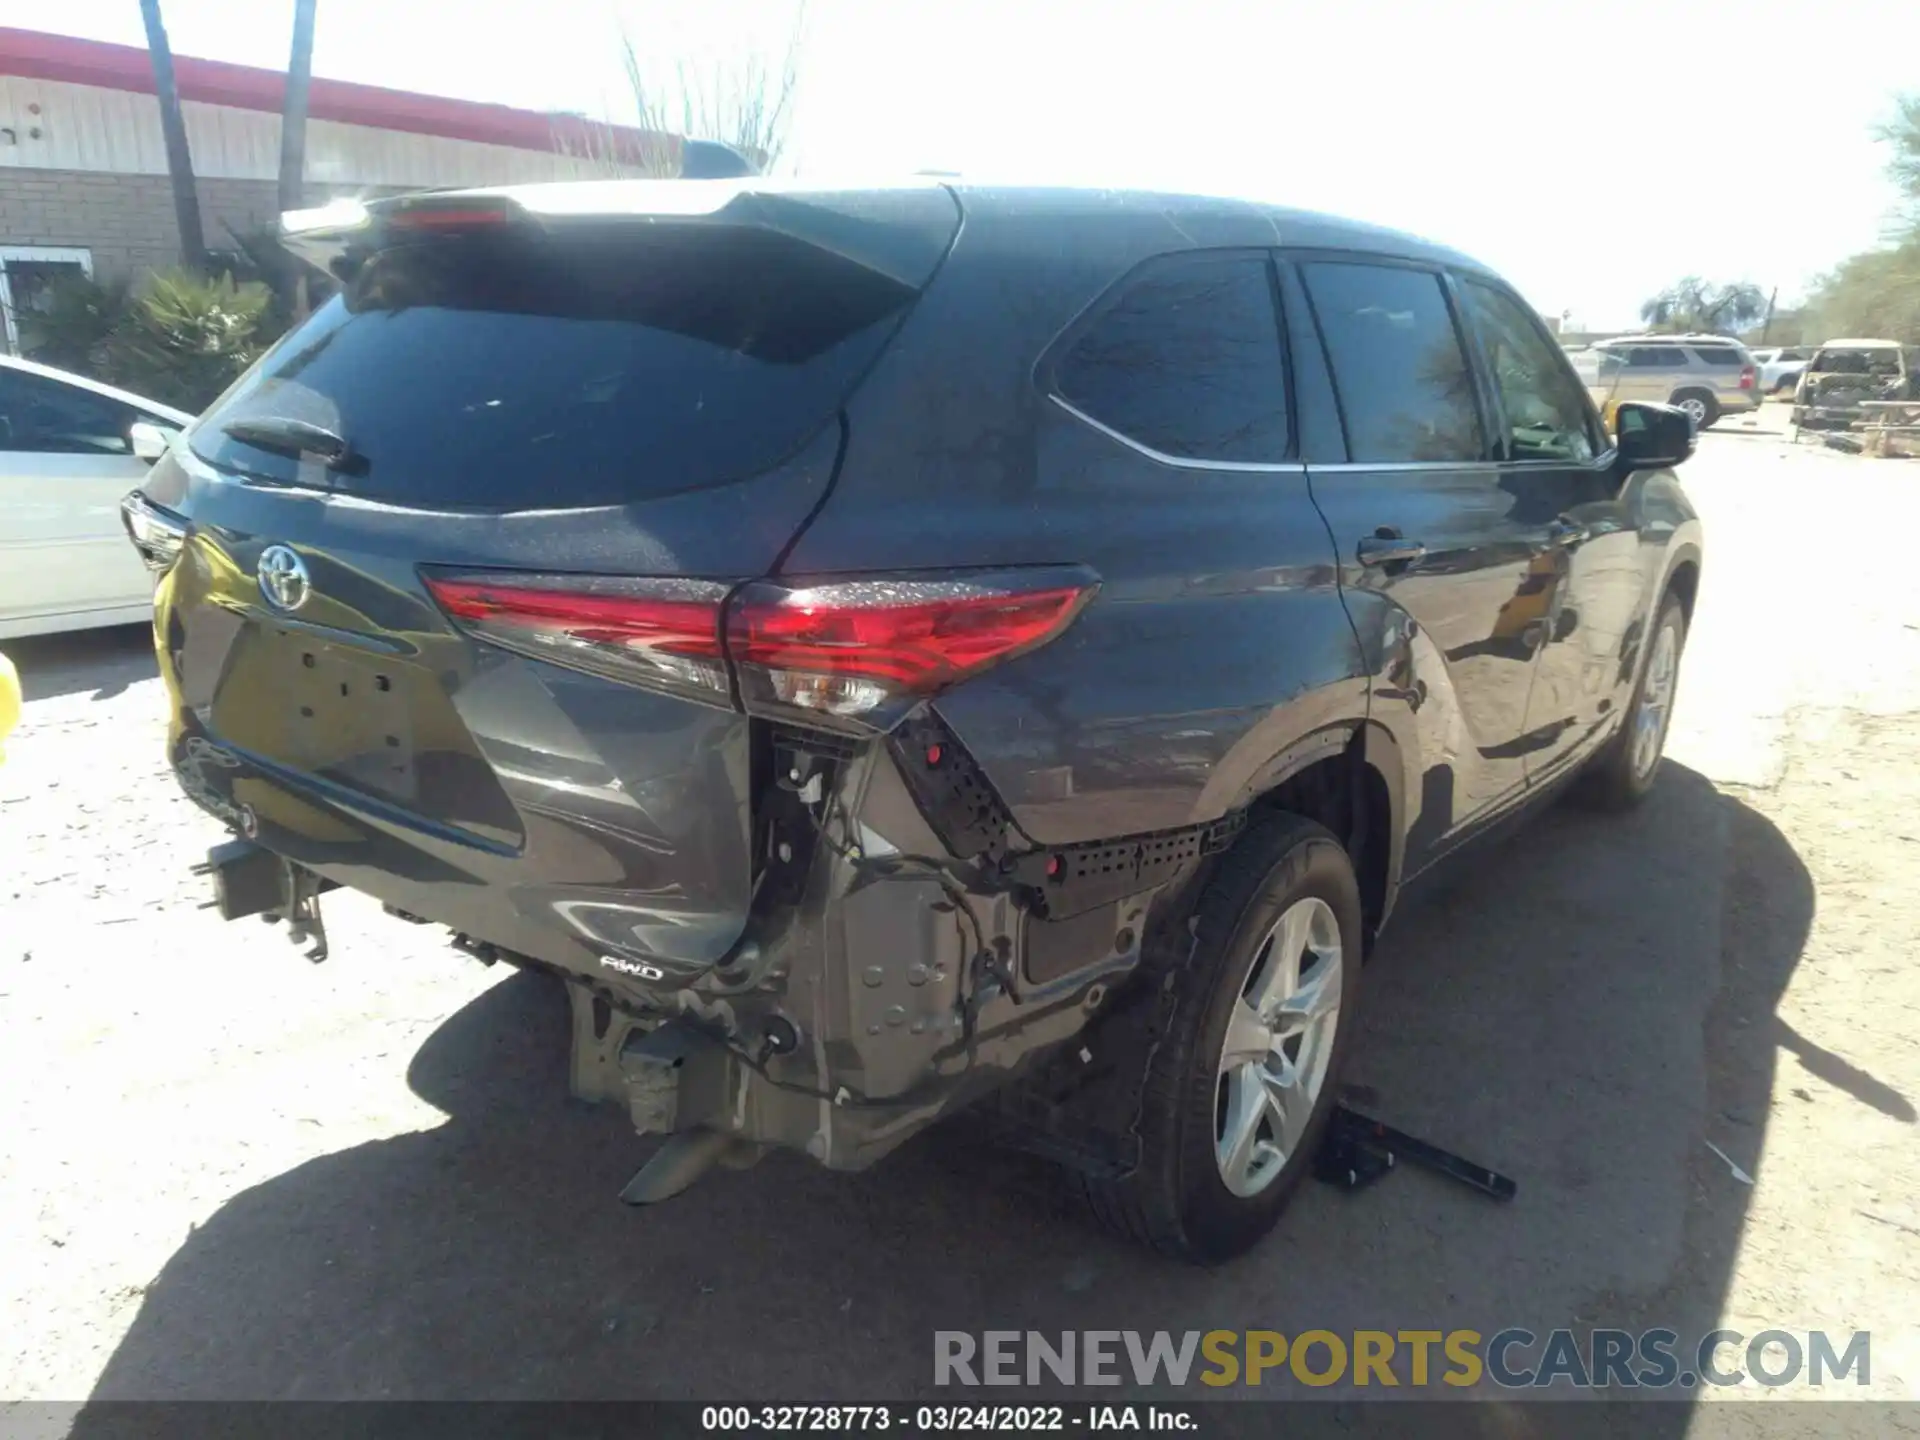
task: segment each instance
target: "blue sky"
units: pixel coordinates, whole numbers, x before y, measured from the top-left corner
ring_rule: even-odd
[[[1785,305],[1821,270],[1879,239],[1895,198],[1870,133],[1902,86],[1920,91],[1920,5],[1914,0],[1855,0],[1835,8],[1794,0],[1450,1],[1325,0],[1238,4],[1167,0],[1098,5],[1071,0],[809,0],[791,159],[810,178],[945,169],[993,179],[1080,184],[1125,184],[1248,195],[1403,227],[1458,246],[1506,272],[1541,310],[1596,327],[1628,324],[1645,296],[1687,272],[1779,288]],[[795,0],[319,0],[314,71],[326,77],[622,119],[621,25],[651,62],[784,48]],[[291,25],[291,0],[162,0],[176,52],[250,64],[283,66]],[[134,0],[68,0],[12,21],[98,39],[144,43]]]

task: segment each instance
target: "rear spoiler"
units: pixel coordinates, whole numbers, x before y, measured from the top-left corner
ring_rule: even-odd
[[[773,231],[841,257],[918,291],[924,288],[958,232],[962,211],[952,190],[934,181],[914,181],[881,188],[836,190],[768,182],[749,175],[725,179],[633,179],[557,182],[500,188],[422,192],[380,199],[346,199],[280,216],[280,241],[294,256],[339,280],[348,279],[366,257],[389,246],[429,236],[509,227],[553,232],[593,224],[751,227]]]

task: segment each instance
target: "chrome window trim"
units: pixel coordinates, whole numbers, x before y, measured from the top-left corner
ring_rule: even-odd
[[[1220,461],[1174,456],[1157,450],[1092,417],[1055,392],[1049,391],[1047,398],[1072,417],[1143,456],[1170,467],[1229,473],[1284,474],[1303,474],[1308,467],[1302,461],[1254,462]]]
[[[1595,460],[1586,462],[1545,460],[1506,461],[1495,459],[1407,462],[1345,462],[1311,463],[1306,467],[1314,474],[1329,472],[1393,472],[1447,470],[1451,471],[1480,470],[1505,472],[1534,470],[1549,471],[1576,469],[1590,472],[1597,476],[1603,475],[1612,468],[1617,449],[1617,444]]]
[[[1375,472],[1497,470],[1505,468],[1505,462],[1484,457],[1475,459],[1405,462],[1345,462],[1313,463],[1307,467],[1314,473],[1333,472]]]

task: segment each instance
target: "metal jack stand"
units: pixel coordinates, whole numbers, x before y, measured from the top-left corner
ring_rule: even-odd
[[[1395,1167],[1400,1160],[1427,1168],[1503,1202],[1513,1199],[1518,1189],[1515,1180],[1392,1128],[1343,1105],[1335,1105],[1315,1161],[1315,1178],[1351,1192],[1365,1187]]]

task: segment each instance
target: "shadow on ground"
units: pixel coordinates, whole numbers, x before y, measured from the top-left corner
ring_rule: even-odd
[[[1479,1329],[1635,1320],[1695,1333],[1713,1327],[1749,1195],[1701,1145],[1711,1133],[1750,1171],[1759,1167],[1779,1031],[1770,1019],[1807,936],[1815,899],[1806,869],[1769,821],[1672,763],[1648,805],[1627,818],[1554,810],[1518,840],[1488,850],[1443,894],[1410,902],[1374,963],[1352,1079],[1383,1117],[1515,1175],[1521,1192],[1507,1207],[1412,1171],[1352,1197],[1310,1184],[1272,1239],[1239,1264],[1209,1271],[1171,1265],[1089,1229],[1039,1163],[989,1149],[955,1126],[925,1135],[867,1174],[833,1176],[789,1155],[709,1179],[665,1207],[629,1212],[613,1196],[646,1152],[613,1112],[577,1108],[565,1097],[566,1010],[551,980],[514,975],[450,1018],[412,1060],[409,1082],[449,1117],[439,1128],[364,1145],[311,1162],[232,1199],[165,1265],[93,1397],[865,1399],[930,1395],[935,1329]],[[1763,909],[1740,923],[1742,953],[1722,977],[1722,907],[1730,900]],[[1857,1071],[1848,1087],[1867,1105],[1907,1103]]]
[[[91,690],[93,699],[104,700],[118,695],[135,683],[158,676],[152,626],[139,624],[9,640],[1,645],[19,673],[25,702],[30,703]]]

